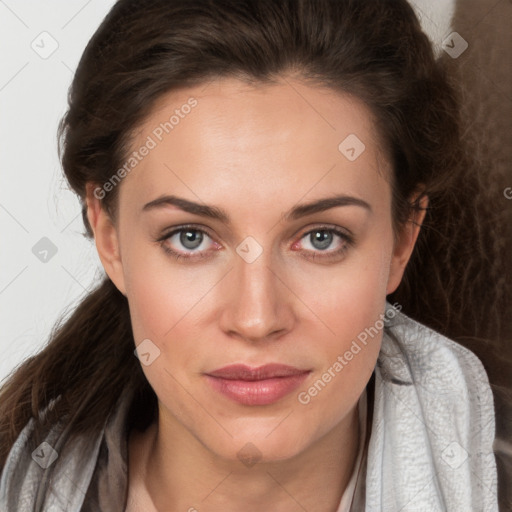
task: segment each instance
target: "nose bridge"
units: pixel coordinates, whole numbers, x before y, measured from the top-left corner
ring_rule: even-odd
[[[235,270],[231,274],[229,300],[224,309],[222,318],[223,330],[238,334],[245,339],[254,340],[262,339],[285,331],[290,328],[293,317],[287,297],[286,289],[273,272],[279,273],[270,247],[265,248],[252,237],[247,237],[236,249],[236,253],[234,261]]]

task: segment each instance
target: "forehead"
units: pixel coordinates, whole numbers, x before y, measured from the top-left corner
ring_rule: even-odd
[[[355,98],[324,87],[312,86],[290,79],[282,79],[278,83],[251,85],[233,78],[227,78],[196,86],[172,91],[160,97],[149,114],[135,132],[131,149],[138,153],[137,161],[123,182],[121,195],[130,198],[130,204],[142,204],[166,193],[181,193],[189,198],[213,202],[218,199],[251,193],[252,199],[282,197],[289,190],[295,202],[309,190],[331,193],[333,189],[363,195],[382,191],[387,170],[371,112],[365,104]]]

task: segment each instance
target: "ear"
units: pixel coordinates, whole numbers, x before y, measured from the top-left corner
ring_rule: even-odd
[[[90,182],[86,184],[86,194],[87,216],[93,233],[98,254],[106,273],[121,293],[126,296],[124,277],[121,255],[119,245],[119,239],[116,227],[107,211],[102,206],[101,201],[95,193],[98,185]]]
[[[420,210],[415,209],[400,233],[395,242],[391,262],[386,294],[392,293],[398,288],[413,250],[423,222],[428,204],[428,196],[422,195],[422,191],[414,193],[410,200],[411,203],[415,202],[421,196],[419,202]]]

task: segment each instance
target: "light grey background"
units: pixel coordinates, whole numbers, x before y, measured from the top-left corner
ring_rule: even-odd
[[[0,0],[0,166],[0,234],[1,238],[0,269],[0,381],[27,357],[39,351],[47,341],[52,327],[61,314],[69,315],[78,301],[86,295],[103,271],[94,244],[82,236],[83,226],[78,200],[68,189],[63,178],[58,158],[56,137],[58,122],[66,110],[67,92],[80,57],[88,41],[113,4],[113,0],[52,0],[44,1]],[[411,0],[427,33],[435,45],[437,55],[442,52],[442,42],[451,32],[450,22],[454,11],[454,0]],[[46,236],[56,248],[56,253],[48,252],[47,242],[40,242]]]
[[[44,344],[56,319],[68,307],[72,307],[98,277],[100,262],[94,245],[81,235],[83,227],[77,198],[66,187],[58,160],[56,136],[58,123],[67,106],[67,91],[82,52],[93,33],[112,5],[114,1],[98,0],[86,1],[82,0],[18,1],[0,1],[0,39],[1,57],[0,78],[0,226],[1,240],[0,263],[0,380],[27,356],[38,351]],[[32,252],[32,247],[43,237],[49,238],[57,248],[57,253],[44,264]],[[50,52],[57,43],[58,47],[49,57],[45,52]],[[32,44],[43,54],[44,59],[32,48]],[[49,35],[39,36],[46,31]]]

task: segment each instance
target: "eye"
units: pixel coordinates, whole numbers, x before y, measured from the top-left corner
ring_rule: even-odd
[[[305,257],[313,259],[318,258],[339,258],[345,254],[354,241],[352,236],[338,228],[322,226],[309,231],[302,236],[298,242],[294,243],[292,247],[294,250],[301,249],[306,249]]]
[[[165,251],[177,259],[182,258],[203,258],[208,256],[205,253],[212,242],[217,247],[221,247],[215,242],[214,242],[205,230],[190,226],[181,226],[164,235],[157,240],[162,246]]]
[[[207,231],[193,226],[180,226],[163,235],[157,240],[166,253],[177,259],[188,259],[205,258],[211,256],[211,246],[215,250],[221,249],[221,245],[214,241]],[[354,242],[353,237],[339,228],[327,226],[322,226],[307,232],[296,242],[292,246],[292,250],[304,250],[304,257],[311,259],[321,258],[326,259],[341,259]]]

